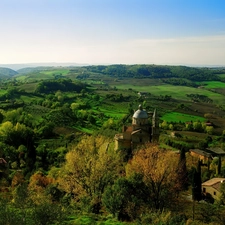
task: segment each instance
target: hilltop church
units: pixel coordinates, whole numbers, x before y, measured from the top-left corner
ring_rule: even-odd
[[[115,142],[115,149],[128,149],[132,150],[136,148],[139,145],[149,142],[158,142],[159,138],[159,122],[157,113],[156,108],[153,113],[148,113],[143,109],[141,105],[139,105],[139,109],[138,110],[134,112],[132,119],[132,125],[127,127],[128,126],[123,126],[123,128],[122,133],[118,134],[116,134],[114,138]],[[152,124],[150,124],[149,119],[152,119]]]

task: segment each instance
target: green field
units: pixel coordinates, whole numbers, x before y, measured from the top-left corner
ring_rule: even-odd
[[[26,83],[21,85],[20,84],[19,88],[26,91],[28,93],[34,92],[36,88],[37,84],[38,83]]]
[[[30,74],[23,75],[23,74],[15,76],[17,81],[26,82],[31,82],[46,79],[54,79],[56,75],[66,76],[64,75],[66,75],[71,71],[67,69],[56,69],[54,70],[45,70],[38,72],[34,72]]]
[[[218,88],[225,88],[225,83],[218,81],[208,81],[204,82],[200,82],[200,84],[204,85],[204,87],[209,89]]]
[[[142,86],[126,84],[122,84],[124,85],[117,85],[116,87],[119,89],[128,89],[130,88],[137,91],[137,92],[141,91],[142,92],[148,92],[154,95],[171,95],[172,98],[184,100],[189,100],[191,99],[187,97],[187,94],[195,94],[204,95],[208,97],[214,101],[214,103],[219,103],[217,104],[224,103],[224,96],[220,94],[203,89],[199,88],[188,87],[184,86],[175,86],[167,84],[163,85],[147,86]]]
[[[102,107],[97,110],[96,111],[104,113],[107,117],[116,119],[120,119],[124,117],[126,114],[126,110],[121,108],[115,107],[117,106],[111,107],[112,108],[105,106],[107,107],[103,106],[105,107]]]
[[[71,71],[67,69],[57,69],[55,70],[50,70],[42,71],[41,73],[48,75],[59,75],[59,74],[64,76],[65,75],[66,75]]]
[[[181,113],[175,112],[169,112],[171,113],[167,113],[162,117],[161,118],[161,119],[166,121],[169,122],[185,122],[194,121],[192,122],[197,121],[201,121],[201,122],[205,121],[205,118],[198,116],[196,116],[188,114]]]
[[[219,78],[220,77],[224,78],[225,76],[225,74],[219,74]]]

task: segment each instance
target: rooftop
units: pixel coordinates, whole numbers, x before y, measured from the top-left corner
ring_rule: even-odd
[[[221,183],[223,183],[225,180],[225,178],[213,178],[209,180],[203,183],[202,182],[202,186],[209,186],[213,187],[217,190],[220,191],[220,187]]]

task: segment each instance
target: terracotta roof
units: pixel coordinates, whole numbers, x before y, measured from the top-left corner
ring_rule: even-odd
[[[203,183],[202,182],[202,186],[210,186],[214,188],[219,191],[220,191],[220,187],[221,183],[225,181],[225,178],[213,178],[209,180]]]

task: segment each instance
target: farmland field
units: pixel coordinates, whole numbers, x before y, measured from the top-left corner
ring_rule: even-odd
[[[210,89],[215,88],[225,88],[225,83],[218,81],[205,81],[207,82],[202,82],[200,83],[204,85],[204,88]]]
[[[205,118],[198,116],[196,116],[188,114],[181,113],[175,112],[169,112],[171,113],[166,113],[161,119],[166,121],[169,122],[185,122],[194,121],[192,122],[197,121],[201,121],[201,122],[205,121]]]
[[[220,77],[224,78],[225,76],[225,74],[219,74],[219,78]]]
[[[121,85],[117,85],[115,86],[119,89],[124,89],[124,88],[128,89],[130,88],[134,90],[144,92],[148,92],[154,95],[171,95],[172,98],[186,100],[190,100],[187,96],[187,94],[195,94],[204,95],[208,97],[214,101],[214,103],[218,103],[219,104],[224,102],[224,96],[220,94],[203,89],[199,88],[188,87],[184,86],[176,86],[165,84],[165,85],[145,86],[132,85],[128,84],[125,84]]]
[[[34,92],[35,88],[36,90],[37,83],[26,83],[21,85],[20,84],[19,88],[26,91],[28,93]]]
[[[67,69],[57,69],[55,70],[50,70],[42,71],[43,74],[50,75],[60,75],[58,74],[65,75],[66,75],[71,71]]]

